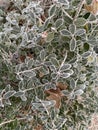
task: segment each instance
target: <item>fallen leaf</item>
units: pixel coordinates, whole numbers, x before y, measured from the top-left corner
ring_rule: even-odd
[[[58,110],[61,106],[61,100],[64,95],[63,94],[59,88],[55,88],[57,89],[53,89],[45,90],[45,93],[49,95],[49,96],[46,97],[46,99],[51,100],[55,100],[56,101],[55,108],[58,108]]]
[[[92,0],[92,3],[90,5],[84,4],[84,8],[88,11],[94,14],[94,15],[98,15],[98,0]]]
[[[65,90],[67,87],[67,85],[61,82],[59,82],[56,84],[57,88],[59,88],[61,90]]]
[[[55,100],[56,101],[55,108],[58,108],[58,110],[61,106],[61,96],[60,96],[56,94],[53,94],[49,96],[45,99],[51,100]]]

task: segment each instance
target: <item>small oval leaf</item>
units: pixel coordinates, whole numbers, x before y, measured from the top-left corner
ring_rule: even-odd
[[[45,58],[46,54],[45,50],[42,50],[40,53],[40,58],[42,62]]]
[[[61,77],[65,79],[69,77],[70,77],[70,73],[64,73],[60,74],[60,78]]]
[[[33,71],[26,71],[22,74],[25,76],[30,78],[31,77],[35,77],[36,75],[37,74]]]
[[[19,91],[14,94],[15,97],[19,97],[23,95],[24,93],[24,91]]]
[[[66,64],[62,66],[60,70],[61,72],[62,70],[62,72],[67,70],[71,68],[71,64]]]
[[[80,29],[76,30],[76,31],[75,35],[78,36],[80,36],[86,33],[85,29]]]
[[[21,95],[20,97],[22,101],[26,101],[27,99],[25,95],[26,94]]]
[[[78,96],[83,94],[85,92],[81,89],[77,90],[73,93]]]
[[[72,34],[66,29],[64,29],[60,31],[60,34],[63,36],[70,36]]]
[[[58,67],[59,65],[59,63],[57,59],[52,57],[50,60],[54,66]]]
[[[78,27],[83,26],[86,24],[86,20],[82,17],[80,18],[79,18],[75,21],[75,25]]]
[[[54,34],[55,33],[52,32],[48,33],[46,40],[46,42],[51,42],[54,38]]]
[[[13,90],[11,91],[6,92],[3,96],[3,99],[8,99],[13,96],[13,95],[17,92]]]
[[[76,47],[76,39],[74,38],[72,38],[70,42],[70,51],[75,51]]]
[[[55,27],[58,29],[62,24],[63,26],[64,20],[60,18],[61,19],[57,19],[55,23]]]
[[[76,81],[72,78],[70,81],[70,86],[71,88],[75,88],[76,86]]]
[[[90,56],[92,54],[90,53],[92,52],[88,51],[82,54],[83,59],[84,58],[86,58]]]
[[[52,5],[49,10],[49,16],[53,16],[55,14],[56,10],[56,6],[54,5]]]
[[[73,34],[75,33],[76,29],[76,28],[75,24],[71,24],[69,27],[69,31]]]

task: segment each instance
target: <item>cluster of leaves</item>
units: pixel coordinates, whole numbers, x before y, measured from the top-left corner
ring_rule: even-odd
[[[43,3],[39,0],[34,1],[32,0],[11,0],[6,9],[5,6],[0,6],[0,73],[0,128],[7,130],[11,129],[18,130],[16,129],[23,130],[71,130],[86,130],[90,122],[90,117],[92,113],[97,112],[98,104],[98,97],[96,92],[98,83],[98,58],[97,54],[98,34],[98,19],[96,14],[94,14],[94,11],[88,10],[87,4],[83,5],[85,1],[80,2],[75,0],[70,1],[66,0],[59,0],[53,1],[51,5],[45,10],[45,6],[43,9]]]

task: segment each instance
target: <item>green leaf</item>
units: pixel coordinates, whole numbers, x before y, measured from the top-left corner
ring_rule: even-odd
[[[48,110],[46,109],[51,109],[49,108],[54,107],[55,103],[55,101],[54,100],[48,101],[41,100],[38,102],[32,103],[32,109],[34,110],[43,111],[41,112],[46,111]]]
[[[49,60],[53,63],[51,64],[54,64],[57,68],[59,65],[59,63],[57,59],[53,57]]]
[[[57,19],[55,23],[55,26],[57,30],[62,24],[63,26],[64,20],[60,18],[61,19]]]
[[[35,77],[36,75],[37,74],[33,71],[27,71],[23,73],[23,75],[29,78],[31,77]]]
[[[61,67],[60,71],[62,71],[62,72],[70,69],[71,68],[71,64],[65,64]]]
[[[76,86],[76,81],[72,78],[70,81],[70,87],[74,89]]]
[[[77,90],[73,93],[78,96],[83,94],[85,92],[81,89]]]
[[[75,20],[75,24],[77,27],[84,26],[86,23],[86,19],[85,19],[81,17],[82,18],[77,18],[76,22]]]
[[[44,25],[44,29],[46,29],[51,22],[50,17],[46,19]]]
[[[75,24],[71,24],[69,27],[69,31],[73,34],[75,33],[76,29],[76,25]]]
[[[45,58],[46,54],[45,50],[42,50],[40,53],[40,58],[42,62]]]
[[[22,101],[26,101],[27,100],[27,96],[26,98],[25,94],[21,95],[20,97]]]
[[[49,16],[51,16],[55,15],[56,10],[56,6],[54,5],[52,5],[49,10]]]
[[[62,92],[64,95],[65,96],[69,96],[70,92],[67,90],[62,90]]]
[[[15,97],[19,97],[23,95],[24,93],[24,91],[19,91],[14,94]]]
[[[76,30],[75,36],[80,36],[86,33],[85,29],[80,29]]]
[[[70,73],[61,73],[60,76],[61,77],[65,79],[70,77]]]
[[[48,33],[46,40],[46,42],[51,42],[54,38],[54,34],[55,33],[52,32]]]
[[[3,96],[4,99],[8,99],[13,96],[13,95],[17,92],[13,90],[11,91],[6,92]]]
[[[31,69],[34,63],[33,59],[32,59],[28,61],[27,64],[28,68]]]
[[[90,53],[92,52],[88,51],[82,54],[83,59],[84,58],[86,58],[90,56],[92,54]]]
[[[76,47],[76,39],[74,38],[72,38],[70,42],[70,51],[75,51]]]
[[[73,23],[73,20],[67,16],[65,14],[64,18],[63,18],[65,23],[69,25]]]
[[[58,0],[58,2],[65,5],[69,5],[69,4],[68,0]]]
[[[71,69],[67,70],[66,69],[66,73],[69,73],[71,75],[75,72]]]
[[[69,36],[67,37],[71,36],[71,34],[67,29],[64,29],[60,31],[60,34],[63,36]]]

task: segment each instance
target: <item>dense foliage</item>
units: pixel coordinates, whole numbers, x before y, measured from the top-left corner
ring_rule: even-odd
[[[97,49],[98,41],[98,18],[94,11],[87,9],[87,4],[84,9],[85,1],[81,0],[55,0],[49,4],[47,4],[43,1],[39,0],[11,0],[7,5],[0,3],[0,71],[0,129],[3,130],[71,130],[87,130],[90,123],[92,114],[97,113],[98,103],[97,87],[98,81],[98,59],[97,55],[98,47]],[[92,1],[87,1],[88,5]]]

